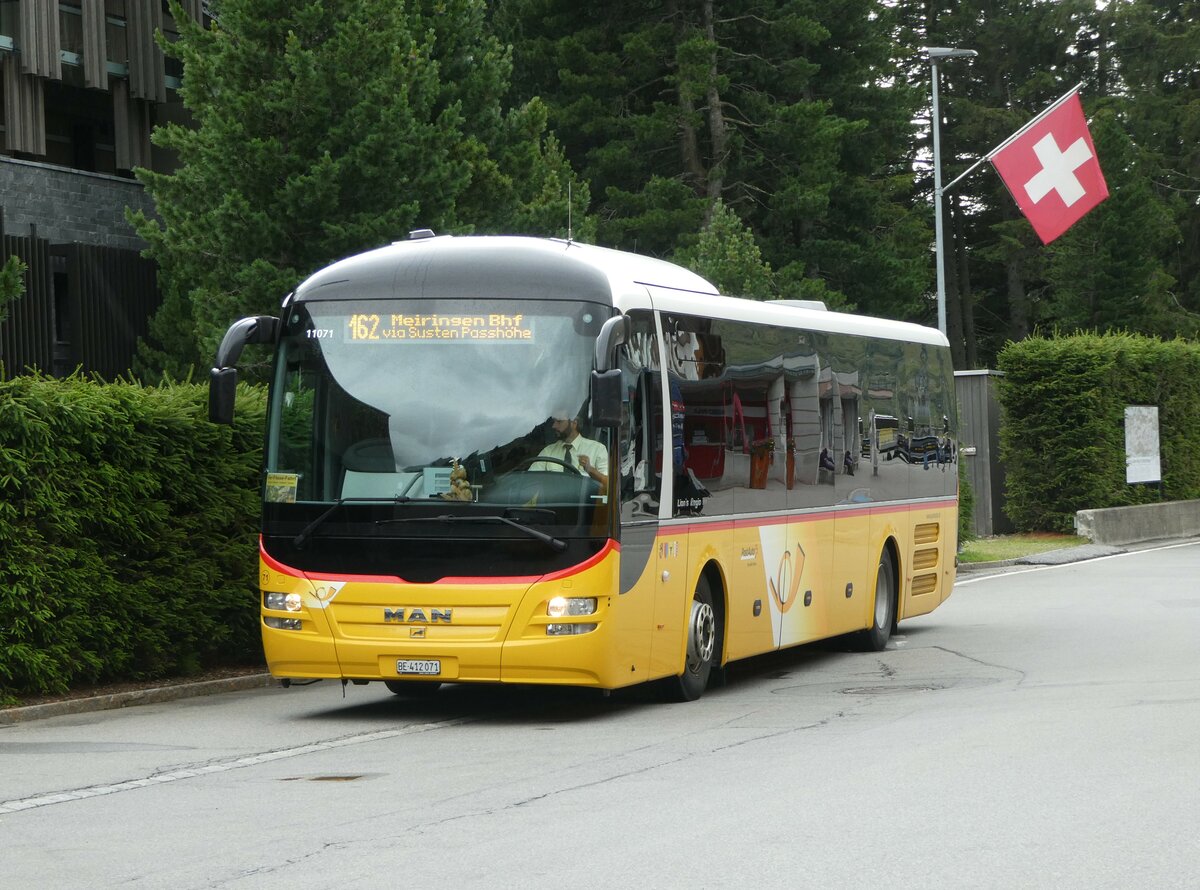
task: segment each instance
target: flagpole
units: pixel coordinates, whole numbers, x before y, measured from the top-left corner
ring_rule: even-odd
[[[924,47],[923,50],[931,67],[932,93],[932,127],[934,182],[936,273],[937,291],[936,295],[938,328],[943,335],[947,335],[944,245],[942,217],[942,197],[940,147],[940,119],[938,81],[938,63],[941,59],[970,58],[977,55],[975,50],[943,47]]]
[[[942,211],[942,196],[939,131],[940,127],[938,93],[938,68],[936,60],[931,60],[932,88],[932,109],[933,123],[932,127],[934,168],[935,230],[937,306],[937,315],[938,329],[943,335],[947,335],[947,326],[945,276]]]

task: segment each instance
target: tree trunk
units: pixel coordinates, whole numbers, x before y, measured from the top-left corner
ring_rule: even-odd
[[[1019,254],[1015,253],[1006,258],[1005,265],[1009,311],[1009,337],[1014,341],[1024,340],[1030,333],[1029,304],[1023,273],[1023,263]]]
[[[708,172],[707,195],[712,200],[719,198],[723,191],[723,181],[728,152],[728,141],[722,103],[718,87],[718,71],[717,44],[715,32],[713,0],[704,0],[703,13],[705,33],[711,47],[711,52],[707,96],[707,114],[712,151],[711,163]]]
[[[679,145],[684,179],[700,195],[707,194],[708,171],[702,160],[697,133],[694,124],[696,109],[690,96],[682,88],[676,87],[676,97],[679,110]],[[678,0],[668,0],[666,7],[667,14],[672,24],[676,47],[686,41],[687,31],[686,22],[679,8]]]

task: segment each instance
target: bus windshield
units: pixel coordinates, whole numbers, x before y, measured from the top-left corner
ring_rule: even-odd
[[[268,430],[265,499],[270,504],[372,501],[437,504],[443,517],[447,509],[472,510],[466,505],[535,508],[576,507],[606,502],[608,489],[574,461],[540,455],[565,436],[580,436],[591,445],[572,451],[593,454],[591,463],[607,462],[607,434],[587,428],[586,401],[596,333],[613,310],[597,304],[562,300],[341,300],[304,302],[289,308],[277,356]]]

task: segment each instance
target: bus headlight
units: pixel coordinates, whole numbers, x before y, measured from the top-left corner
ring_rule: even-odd
[[[597,607],[597,599],[593,597],[568,597],[556,596],[547,603],[547,616],[555,618],[569,616],[581,616],[594,614]]]
[[[556,623],[554,624],[548,624],[546,628],[547,635],[573,635],[589,633],[595,630],[598,624],[593,623]]]
[[[299,593],[288,593],[264,591],[263,596],[264,608],[271,610],[297,612],[301,611],[302,605],[302,599]]]
[[[267,616],[263,619],[266,626],[271,628],[285,630],[302,630],[302,623],[301,619],[293,618],[280,618],[272,616]]]
[[[584,616],[594,614],[597,609],[597,597],[572,597],[554,596],[547,604],[547,615],[552,618]],[[585,634],[596,629],[597,623],[551,623],[546,626],[547,635],[555,636]]]

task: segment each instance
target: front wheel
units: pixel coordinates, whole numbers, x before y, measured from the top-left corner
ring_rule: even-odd
[[[864,651],[882,651],[889,640],[896,617],[897,600],[894,568],[890,550],[885,548],[881,553],[877,569],[872,626],[859,634],[859,641]]]
[[[693,598],[687,630],[687,649],[683,673],[674,678],[669,690],[671,700],[683,702],[697,700],[706,688],[719,654],[720,641],[718,616],[713,604],[713,598],[706,578],[701,577]]]

